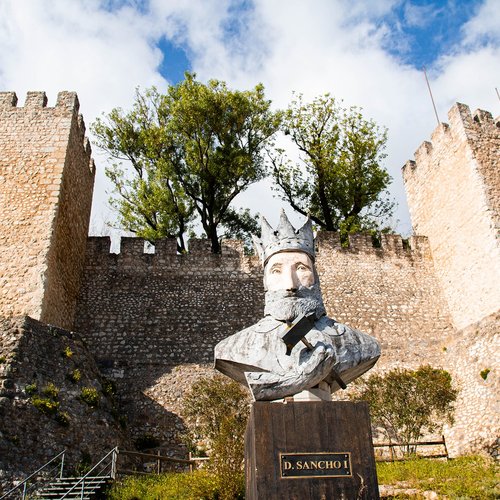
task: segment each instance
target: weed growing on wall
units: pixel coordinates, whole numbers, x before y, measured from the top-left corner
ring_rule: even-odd
[[[38,410],[47,415],[51,415],[56,414],[59,408],[60,404],[59,402],[50,399],[45,397],[36,396],[36,395],[31,398],[32,403]]]
[[[98,406],[100,401],[100,397],[98,392],[95,388],[91,387],[82,387],[80,395],[80,399],[88,405],[94,408]]]

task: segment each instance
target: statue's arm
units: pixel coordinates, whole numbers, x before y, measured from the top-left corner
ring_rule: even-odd
[[[262,401],[279,399],[296,394],[302,391],[313,387],[323,380],[331,370],[335,361],[332,347],[319,341],[314,347],[300,363],[295,370],[289,373],[283,374],[271,372],[246,372],[245,375],[247,383],[256,401]]]

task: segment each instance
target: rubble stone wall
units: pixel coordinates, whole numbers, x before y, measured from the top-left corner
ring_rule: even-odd
[[[68,328],[72,327],[76,297],[79,289],[88,228],[94,176],[94,168],[90,158],[91,151],[88,141],[84,137],[85,129],[82,118],[78,116],[79,105],[75,92],[60,92],[55,107],[47,107],[47,99],[44,92],[29,92],[23,107],[17,107],[17,96],[12,92],[0,92],[0,214],[0,314],[7,317],[26,314],[42,321]]]
[[[436,272],[441,282],[455,326],[462,329],[497,311],[500,303],[500,241],[498,237],[500,205],[500,122],[493,119],[490,113],[479,110],[472,115],[468,107],[457,103],[449,112],[449,124],[442,124],[435,129],[430,142],[424,142],[415,154],[415,161],[408,162],[404,168],[403,173],[414,231],[428,237]]]
[[[124,402],[135,434],[151,433],[158,435],[160,441],[174,443],[178,429],[168,427],[161,414],[180,414],[182,395],[199,376],[212,373],[213,348],[219,340],[256,322],[262,317],[264,298],[261,267],[256,257],[249,257],[233,242],[225,243],[221,256],[210,254],[208,241],[200,240],[190,241],[190,254],[177,256],[175,241],[165,240],[158,243],[154,253],[144,253],[144,240],[130,238],[122,238],[120,253],[111,255],[109,238],[89,238],[83,285],[78,303],[75,329],[82,334],[106,374],[114,378],[126,394]],[[352,235],[349,248],[341,248],[338,233],[320,233],[317,238],[317,265],[327,310],[330,316],[372,334],[381,341],[383,354],[378,366],[380,371],[397,366],[417,367],[428,362],[441,367],[443,346],[453,330],[443,295],[435,275],[426,238],[414,237],[406,245],[399,235],[384,235],[379,248],[374,247],[370,236]]]

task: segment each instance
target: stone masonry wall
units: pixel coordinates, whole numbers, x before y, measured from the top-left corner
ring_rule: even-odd
[[[24,107],[17,107],[17,98],[14,92],[1,92],[0,97],[0,214],[0,314],[8,317],[26,314],[46,322],[69,328],[73,322],[75,301],[79,288],[88,228],[94,176],[94,168],[90,158],[91,151],[88,141],[84,137],[85,129],[82,118],[78,116],[79,103],[75,93],[60,92],[55,107],[47,107],[47,98],[43,92],[29,92]]]
[[[83,335],[107,376],[113,377],[124,395],[124,403],[134,435],[154,434],[163,446],[178,444],[178,435],[182,430],[182,422],[174,418],[181,413],[182,395],[200,375],[212,374],[213,348],[219,340],[254,323],[262,317],[264,296],[261,267],[256,258],[244,256],[233,244],[224,246],[222,255],[210,254],[208,241],[190,241],[191,254],[176,256],[174,240],[159,242],[154,254],[143,254],[144,241],[132,238],[122,238],[120,254],[109,254],[110,238],[89,238],[85,276],[78,305],[75,329]],[[394,235],[383,236],[382,248],[373,248],[370,237],[352,236],[350,248],[341,248],[337,234],[320,233],[317,239],[317,264],[326,306],[330,316],[375,335],[382,343],[383,355],[379,363],[379,370],[400,366],[416,367],[428,363],[440,367],[443,347],[453,330],[445,302],[434,274],[426,238],[413,238],[405,248],[401,237]]]
[[[441,282],[455,326],[462,329],[497,311],[500,303],[500,240],[498,236],[500,205],[500,176],[499,169],[500,147],[500,133],[499,122],[495,122],[489,113],[478,110],[472,116],[468,107],[457,103],[449,112],[449,124],[442,124],[435,129],[430,142],[424,142],[415,154],[415,161],[407,162],[403,174],[415,233],[428,236],[436,271]]]
[[[66,449],[65,466],[67,473],[88,455],[94,465],[108,451],[118,445],[130,448],[130,444],[119,421],[120,413],[114,401],[110,386],[105,383],[90,352],[77,334],[41,323],[28,317],[0,318],[0,495],[8,489],[12,479],[19,479],[33,472],[64,449]],[[83,388],[93,388],[99,401],[90,405],[81,398]],[[53,404],[53,414],[40,400]]]

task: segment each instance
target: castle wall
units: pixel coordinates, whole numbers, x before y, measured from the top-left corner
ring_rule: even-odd
[[[140,239],[122,238],[120,254],[109,254],[110,238],[89,238],[85,275],[77,310],[75,329],[83,335],[107,376],[114,377],[125,396],[123,402],[130,420],[132,432],[138,435],[152,432],[162,443],[175,444],[176,432],[164,422],[161,426],[162,414],[181,413],[182,395],[198,377],[212,373],[213,348],[219,340],[256,322],[262,317],[264,300],[261,268],[256,258],[242,255],[242,250],[224,245],[222,255],[210,254],[208,241],[190,241],[190,255],[176,255],[174,240],[160,241],[153,255],[143,253],[144,242]],[[337,234],[320,233],[317,239],[317,265],[327,310],[330,316],[375,335],[381,342],[383,353],[378,369],[382,370],[397,366],[417,367],[428,362],[440,367],[443,346],[453,329],[433,268],[430,252],[425,238],[412,238],[410,247],[404,247],[401,237],[394,235],[384,236],[381,248],[373,248],[370,237],[352,236],[350,248],[341,248]]]
[[[60,92],[55,107],[47,107],[47,98],[43,92],[29,92],[24,107],[17,107],[17,98],[14,92],[1,92],[0,97],[0,212],[0,315],[8,317],[25,314],[45,322],[68,328],[72,326],[76,296],[79,288],[87,235],[93,187],[94,169],[90,157],[91,149],[84,137],[85,130],[82,119],[78,115],[79,104],[75,93]]]
[[[499,128],[488,112],[478,111],[472,116],[468,107],[457,103],[449,112],[449,124],[440,124],[432,135],[431,142],[424,142],[415,154],[415,161],[406,163],[403,172],[410,210],[415,232],[428,236],[436,271],[444,291],[455,326],[462,329],[497,311],[500,303],[500,247],[498,238],[500,201],[500,174],[499,170],[500,144]]]

